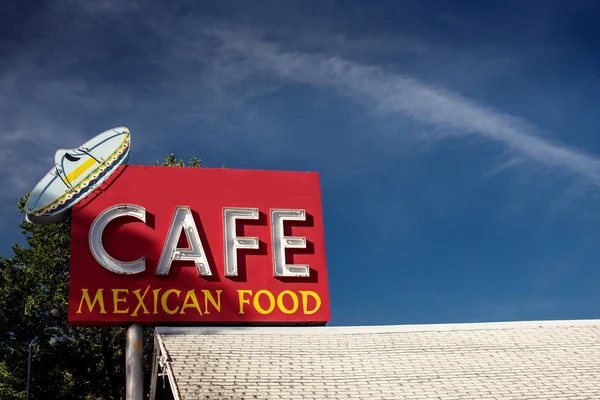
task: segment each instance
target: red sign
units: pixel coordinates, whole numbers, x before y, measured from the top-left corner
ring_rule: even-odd
[[[164,167],[122,166],[108,181],[72,210],[69,321],[71,325],[118,325],[133,322],[152,324],[169,323],[326,323],[330,315],[319,178],[317,173]]]

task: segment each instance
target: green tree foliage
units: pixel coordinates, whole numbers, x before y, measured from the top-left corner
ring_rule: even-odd
[[[27,347],[33,342],[31,399],[124,399],[124,362],[125,328],[74,328],[68,326],[66,317],[69,277],[70,243],[70,218],[62,222],[50,225],[36,225],[24,221],[21,225],[21,232],[25,237],[26,245],[13,244],[13,257],[0,256],[0,399],[14,400],[25,399],[27,370]],[[146,328],[144,348],[146,389],[149,383],[153,342],[153,328]],[[178,167],[184,167],[185,163],[171,153],[158,165]],[[50,310],[57,307],[63,310],[63,316],[57,319],[50,315]],[[201,160],[194,157],[188,162],[190,167],[201,167]],[[26,197],[19,200],[17,207],[23,213]]]
[[[172,152],[166,156],[162,162],[157,161],[154,165],[158,166],[185,167],[186,166],[183,160],[177,160],[177,159]],[[189,161],[189,167],[200,168],[202,160],[195,157],[191,157]]]

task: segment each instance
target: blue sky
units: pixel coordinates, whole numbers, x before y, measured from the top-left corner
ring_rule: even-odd
[[[590,318],[600,318],[600,142],[597,107],[600,102],[600,55],[598,51],[600,3],[593,1],[455,1],[261,1],[68,1],[4,2],[0,16],[0,147],[1,252],[8,253],[10,243],[20,239],[15,201],[49,169],[55,149],[74,147],[105,129],[126,124],[133,134],[132,164],[150,164],[172,151],[180,158],[201,157],[205,166],[256,169],[308,170],[321,172],[333,325],[347,325]]]

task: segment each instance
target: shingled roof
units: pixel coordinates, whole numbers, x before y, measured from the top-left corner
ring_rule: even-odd
[[[600,320],[564,321],[353,327],[269,327],[157,328],[155,338],[157,354],[153,383],[153,393],[157,387],[156,398],[164,394],[163,383],[173,399],[446,399],[600,399]],[[157,374],[163,371],[165,382]]]

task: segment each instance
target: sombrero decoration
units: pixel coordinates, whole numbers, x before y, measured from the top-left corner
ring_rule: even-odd
[[[76,149],[60,149],[55,154],[55,167],[48,172],[33,189],[25,205],[26,219],[30,222],[41,224],[45,224],[57,222],[65,218],[69,209],[75,204],[82,200],[103,182],[121,165],[127,162],[131,143],[130,133],[127,127],[119,127],[103,132]]]

